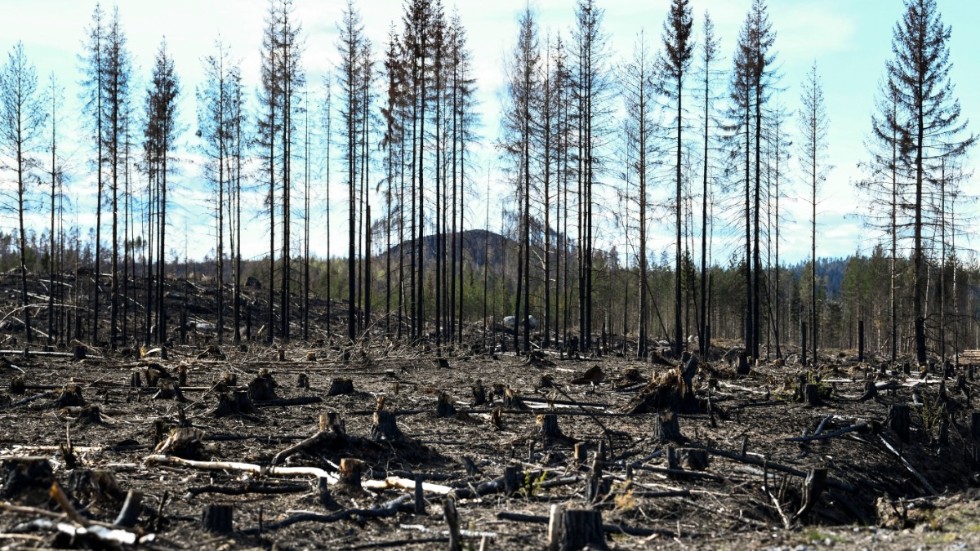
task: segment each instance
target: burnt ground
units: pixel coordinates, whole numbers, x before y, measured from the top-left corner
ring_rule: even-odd
[[[463,547],[493,549],[541,548],[547,544],[551,506],[599,511],[609,548],[818,548],[828,546],[893,549],[921,547],[970,548],[980,544],[980,510],[975,501],[977,430],[972,399],[978,388],[965,369],[922,373],[872,360],[862,364],[849,354],[822,357],[817,370],[775,362],[754,366],[747,375],[736,375],[736,348],[717,348],[711,360],[700,364],[687,390],[679,364],[655,354],[654,361],[641,362],[613,354],[577,359],[550,352],[532,357],[445,350],[441,357],[421,347],[398,346],[382,339],[347,350],[325,345],[211,347],[203,341],[169,348],[115,353],[89,348],[81,361],[68,350],[8,351],[0,362],[0,548],[119,548],[135,541],[150,549],[203,548],[447,548],[450,537],[444,510],[452,495]],[[130,490],[143,496],[128,519],[116,519]],[[416,479],[424,482],[419,502],[413,489]]]

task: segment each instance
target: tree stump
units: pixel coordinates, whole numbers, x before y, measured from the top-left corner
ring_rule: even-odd
[[[416,476],[414,482],[415,482],[414,493],[414,514],[419,515],[426,515],[425,505],[423,479],[423,476]]]
[[[76,502],[85,505],[87,509],[91,509],[93,505],[106,505],[114,507],[123,499],[125,495],[111,471],[99,469],[75,469],[70,472],[67,486],[70,494]]]
[[[483,385],[482,380],[478,379],[475,385],[471,387],[473,398],[471,405],[474,406],[478,406],[487,403],[487,395],[485,387]]]
[[[864,394],[858,399],[861,401],[865,401],[876,398],[878,394],[877,390],[877,386],[873,380],[870,380],[865,383],[865,387]]]
[[[443,509],[445,517],[449,530],[449,551],[461,551],[462,547],[461,542],[458,511],[455,505],[455,500],[452,496],[448,496],[445,500]]]
[[[579,442],[574,445],[573,457],[574,459],[574,466],[577,467],[581,466],[585,464],[587,460],[587,453],[588,447],[585,442]]]
[[[742,351],[739,355],[736,363],[735,370],[736,374],[741,375],[748,375],[750,372],[750,366],[747,351]]]
[[[54,481],[53,470],[47,458],[27,456],[29,457],[8,457],[0,460],[0,498],[7,500],[14,500],[28,505],[35,506],[47,503],[49,489]]]
[[[179,427],[171,430],[167,438],[158,444],[155,449],[155,453],[171,455],[177,457],[193,460],[198,460],[203,458],[203,452],[204,448],[203,439],[203,432],[197,429],[188,427]]]
[[[297,388],[306,389],[310,388],[309,376],[305,373],[300,373],[297,377]]]
[[[680,456],[680,462],[686,469],[694,471],[705,471],[709,465],[709,455],[706,450],[694,448],[679,448],[676,453]]]
[[[809,407],[816,407],[822,405],[822,400],[820,396],[820,390],[818,385],[807,383],[803,385],[803,400]]]
[[[180,402],[184,402],[187,400],[183,395],[177,382],[172,379],[161,379],[158,384],[158,391],[154,394],[153,399],[169,400],[174,399]]]
[[[437,402],[436,411],[436,417],[441,418],[456,416],[457,411],[451,399],[448,394],[444,392],[440,392]]]
[[[548,531],[548,551],[576,551],[587,547],[591,549],[608,549],[605,541],[602,523],[601,512],[597,510],[581,509],[566,509],[559,505],[555,504],[551,506]]]
[[[248,385],[248,395],[251,400],[260,401],[272,400],[276,398],[275,389],[278,385],[272,377],[268,369],[263,368],[259,370],[258,375]]]
[[[77,362],[85,359],[87,354],[87,350],[83,345],[79,344],[75,344],[72,348],[72,359]]]
[[[141,372],[138,370],[131,372],[130,383],[130,388],[141,388],[142,386]]]
[[[804,482],[802,503],[800,508],[794,516],[794,520],[802,517],[812,510],[817,503],[826,486],[828,471],[826,468],[813,468],[810,469]]]
[[[389,411],[382,410],[374,411],[373,418],[373,422],[371,430],[371,435],[372,439],[378,442],[395,442],[403,440],[404,436],[397,426],[395,414]]]
[[[980,412],[971,412],[971,434],[974,440],[980,441]]]
[[[327,412],[319,415],[319,432],[331,432],[338,436],[346,436],[345,425],[341,417],[339,412]]]
[[[497,430],[502,430],[502,410],[499,406],[492,409],[490,416],[490,424]]]
[[[232,371],[224,371],[213,384],[212,389],[216,392],[227,392],[237,386],[238,386],[238,376]]]
[[[335,378],[331,380],[331,385],[327,393],[328,396],[349,395],[354,394],[354,388],[353,381],[348,378]]]
[[[515,466],[507,466],[504,470],[502,478],[504,494],[509,496],[517,494],[522,489],[523,478],[521,470]]]
[[[170,373],[162,366],[158,364],[152,364],[147,366],[144,372],[147,386],[154,387],[159,386],[160,381],[171,378]]]
[[[9,385],[9,391],[11,395],[22,395],[26,393],[26,381],[24,375],[17,375],[12,377]]]
[[[528,410],[529,408],[510,387],[506,387],[503,393],[503,406],[505,409],[518,410]]]
[[[211,413],[214,417],[222,417],[236,415],[247,415],[256,413],[256,409],[247,391],[233,391],[229,392],[220,392],[218,395],[218,403]]]
[[[668,445],[665,450],[665,453],[667,462],[667,466],[669,470],[680,470],[680,465],[678,460],[677,451],[674,446]]]
[[[357,495],[365,492],[361,486],[362,474],[365,468],[365,463],[359,459],[353,458],[341,458],[339,465],[339,480],[335,488],[335,490],[348,495]]]
[[[888,416],[888,425],[898,436],[903,443],[908,443],[910,440],[911,414],[909,406],[905,404],[896,404],[891,406]]]
[[[100,425],[104,423],[101,413],[100,407],[96,405],[89,406],[84,406],[79,412],[79,414],[74,421],[74,425],[77,426]]]
[[[86,402],[82,395],[81,387],[75,383],[68,383],[63,387],[55,401],[55,405],[60,408],[71,407],[78,407],[86,405]]]
[[[654,436],[657,441],[662,444],[670,442],[681,444],[685,443],[688,439],[681,434],[678,418],[676,412],[670,412],[669,414],[659,413],[657,419],[654,430],[655,432]]]
[[[231,533],[233,528],[233,506],[230,504],[213,504],[205,506],[202,512],[201,525],[203,530],[209,532],[223,534]]]
[[[538,437],[545,442],[565,441],[569,438],[563,434],[559,428],[557,415],[553,414],[541,414],[536,416],[536,423],[538,430]]]
[[[608,493],[611,488],[611,483],[603,478],[602,460],[596,455],[586,479],[586,485],[585,498],[588,503],[595,503],[602,500]]]

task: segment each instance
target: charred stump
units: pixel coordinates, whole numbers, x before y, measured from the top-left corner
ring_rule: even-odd
[[[82,407],[74,421],[75,426],[100,425],[104,423],[102,416],[101,409],[96,405]]]
[[[371,438],[377,442],[397,442],[404,439],[404,435],[397,426],[395,413],[385,410],[376,410],[373,415],[371,433]]]
[[[877,387],[873,380],[870,380],[865,383],[865,389],[863,394],[859,399],[859,401],[865,401],[876,398],[878,394]]]
[[[251,400],[256,401],[265,401],[272,400],[276,398],[275,388],[278,386],[268,369],[263,368],[259,370],[258,374],[248,385],[248,395]]]
[[[676,412],[662,412],[658,414],[654,430],[654,439],[661,444],[672,443],[682,444],[687,442],[687,438],[683,436],[680,429],[678,417]]]
[[[557,414],[541,414],[536,416],[537,438],[546,446],[557,444],[570,444],[573,440],[562,433],[559,426]]]
[[[94,506],[115,507],[122,501],[125,495],[111,471],[98,469],[75,469],[69,474],[68,485],[69,492],[79,504],[83,505],[86,509],[90,509]]]
[[[818,385],[809,383],[805,383],[802,390],[803,400],[809,407],[817,407],[823,404],[820,394],[820,389]]]
[[[812,510],[818,502],[821,495],[826,488],[828,471],[826,468],[814,468],[809,470],[804,482],[802,503],[800,508],[794,516],[794,520],[800,519]]]
[[[349,395],[354,394],[354,388],[353,381],[348,378],[335,378],[331,380],[331,385],[327,393],[328,396]]]
[[[517,494],[522,488],[522,483],[523,479],[521,471],[517,466],[510,465],[505,468],[502,477],[502,483],[504,494],[510,496]]]
[[[237,415],[250,415],[256,413],[256,408],[247,391],[218,392],[218,403],[210,414],[216,417],[223,417]]]
[[[12,377],[9,385],[9,391],[11,395],[22,395],[26,393],[26,381],[24,375],[17,375]]]
[[[86,405],[86,402],[82,395],[82,389],[77,383],[67,383],[61,390],[55,401],[55,405],[60,408],[73,407],[80,407]]]
[[[0,498],[35,506],[47,503],[49,489],[54,481],[53,468],[46,457],[8,457],[0,460]]]
[[[478,406],[487,403],[487,396],[486,389],[483,384],[481,380],[478,379],[475,385],[471,387],[473,398],[471,402],[471,406]]]
[[[353,458],[341,458],[339,465],[339,479],[334,491],[350,495],[358,495],[363,493],[362,482],[362,474],[365,468],[365,463],[359,459]]]
[[[737,375],[744,376],[750,374],[750,364],[748,355],[747,351],[742,350],[738,356],[735,367],[735,371]]]
[[[197,460],[204,458],[203,431],[189,427],[178,427],[171,430],[167,438],[158,444],[155,449],[155,453],[170,455],[184,459]]]
[[[204,531],[209,532],[223,534],[231,533],[233,528],[233,506],[230,504],[211,504],[204,507],[201,518],[201,526]]]
[[[608,548],[605,541],[602,523],[601,512],[597,510],[581,509],[566,509],[556,504],[551,506],[548,533],[548,551],[568,551],[579,550],[584,548],[604,550]]]
[[[177,382],[172,379],[161,379],[158,383],[158,391],[154,394],[153,399],[158,400],[172,400],[174,399],[180,402],[183,402],[187,401],[183,395]]]
[[[440,418],[456,416],[457,411],[449,395],[444,392],[440,392],[437,402],[436,409],[436,417]]]
[[[896,434],[903,443],[910,443],[911,412],[909,406],[905,404],[895,404],[890,407],[887,424]]]
[[[680,448],[675,451],[679,457],[679,462],[685,469],[693,471],[706,471],[709,465],[709,455],[707,451],[703,449],[693,448]]]
[[[443,510],[448,527],[449,537],[449,543],[448,547],[449,551],[462,551],[459,517],[454,498],[450,496],[445,499]]]

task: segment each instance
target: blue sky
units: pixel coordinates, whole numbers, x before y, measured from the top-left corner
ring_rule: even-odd
[[[834,166],[820,195],[818,255],[837,256],[870,249],[874,242],[858,217],[867,209],[851,186],[859,176],[856,166],[866,155],[863,142],[868,133],[875,94],[890,53],[892,31],[903,10],[900,0],[769,0],[779,70],[780,102],[792,111],[799,104],[799,84],[815,60],[824,82],[830,126],[828,160]],[[184,91],[180,108],[187,131],[180,144],[187,161],[174,181],[179,208],[171,222],[179,234],[188,227],[190,256],[202,257],[212,246],[207,238],[207,193],[201,188],[192,152],[195,120],[194,90],[201,78],[203,57],[212,52],[218,35],[240,60],[246,82],[254,88],[258,80],[260,42],[267,0],[170,0],[166,2],[124,0],[102,4],[109,9],[118,4],[139,81],[144,83],[161,38],[166,36]],[[77,55],[96,2],[77,0],[0,0],[5,25],[0,26],[0,53],[4,54],[20,39],[44,83],[52,71],[67,91],[62,143],[79,207],[78,222],[84,227],[94,221],[93,186],[85,166],[91,154],[78,129],[77,83],[81,80]],[[477,75],[485,141],[491,145],[498,132],[497,121],[502,102],[505,61],[516,39],[518,15],[526,0],[446,1],[448,11],[457,8],[468,33]],[[938,0],[945,22],[952,25],[952,77],[966,118],[980,123],[980,61],[977,57],[980,10],[971,0]],[[626,61],[641,29],[657,45],[669,0],[600,0],[614,61]],[[310,83],[318,86],[336,59],[336,25],[345,2],[341,0],[295,0],[306,43],[304,62]],[[706,9],[714,19],[725,67],[751,0],[692,0],[698,36]],[[802,184],[791,182],[790,199],[784,203],[788,214],[781,245],[783,258],[794,262],[809,254],[808,205],[791,197],[805,193]],[[379,53],[393,19],[399,27],[403,0],[362,0],[358,3],[367,31]],[[567,32],[573,23],[574,0],[541,0],[529,3],[536,12],[543,33]],[[346,214],[337,207],[332,215],[335,252],[341,249]],[[254,249],[247,250],[250,257],[263,254],[261,222],[255,221]],[[655,251],[670,247],[669,227],[658,233]],[[483,213],[472,213],[472,226],[483,227]],[[335,203],[341,206],[339,182],[335,182]],[[142,103],[144,84],[137,84],[137,100]],[[494,179],[494,165],[479,170]],[[15,220],[5,217],[0,223],[12,228]],[[715,258],[728,256],[726,251],[718,250]],[[314,231],[323,232],[322,225],[314,224]]]

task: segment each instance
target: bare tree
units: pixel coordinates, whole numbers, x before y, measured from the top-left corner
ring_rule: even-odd
[[[150,87],[147,91],[146,104],[146,124],[144,132],[144,153],[149,172],[154,195],[157,203],[157,249],[156,334],[157,343],[167,341],[167,313],[165,307],[165,290],[167,198],[169,167],[169,157],[176,139],[177,99],[179,92],[179,83],[175,74],[173,59],[168,55],[165,40],[162,41],[155,60]]]
[[[817,218],[817,197],[820,185],[825,181],[829,166],[825,163],[829,122],[827,115],[822,84],[814,61],[802,86],[801,103],[798,120],[801,139],[799,143],[801,168],[806,175],[810,190],[811,222],[811,274],[810,318],[812,338],[812,357],[815,365],[817,357],[817,342],[818,321],[816,272]]]
[[[513,163],[510,172],[515,184],[519,227],[519,245],[514,313],[514,347],[520,351],[519,328],[524,327],[524,348],[529,351],[529,324],[525,322],[528,315],[530,249],[531,164],[532,152],[532,104],[538,100],[539,87],[540,55],[536,25],[532,12],[527,8],[520,14],[518,38],[508,70],[509,75],[507,102],[504,119],[505,134],[502,146]]]
[[[15,204],[13,208],[18,216],[19,270],[21,286],[21,306],[24,318],[25,335],[28,342],[33,342],[33,337],[28,299],[26,258],[27,244],[24,214],[29,207],[30,193],[29,184],[39,182],[41,163],[40,153],[45,123],[47,118],[39,92],[36,70],[26,57],[22,42],[17,42],[9,52],[7,62],[0,73],[0,155],[3,171],[11,174],[15,188]]]
[[[676,138],[674,143],[676,160],[675,169],[675,223],[676,231],[675,254],[675,281],[674,352],[679,357],[684,346],[682,323],[682,250],[683,204],[682,157],[684,147],[683,140],[683,91],[684,79],[693,57],[694,44],[691,36],[693,25],[691,8],[687,0],[673,0],[663,32],[664,50],[659,62],[663,77],[662,84],[664,92],[676,106],[675,116]]]
[[[650,174],[656,159],[655,139],[657,127],[653,118],[656,107],[656,88],[654,62],[648,48],[644,33],[641,32],[634,46],[632,57],[623,69],[622,82],[627,119],[624,137],[628,152],[636,152],[628,155],[628,175],[635,174],[638,209],[637,225],[638,229],[637,255],[638,271],[638,339],[637,358],[647,358],[649,334],[649,298],[648,272],[649,262],[647,255],[649,247],[647,227],[648,219]]]
[[[93,298],[90,321],[92,333],[92,342],[98,343],[98,332],[100,317],[101,236],[104,178],[103,129],[105,122],[105,115],[103,110],[104,92],[104,83],[106,76],[105,45],[107,29],[106,17],[99,2],[93,12],[90,27],[86,30],[87,40],[82,61],[84,78],[82,83],[83,89],[82,96],[84,103],[84,109],[90,117],[92,136],[96,151],[96,157],[94,162],[97,187],[95,237],[94,249],[95,255]],[[76,335],[81,333],[79,326],[76,322]]]

